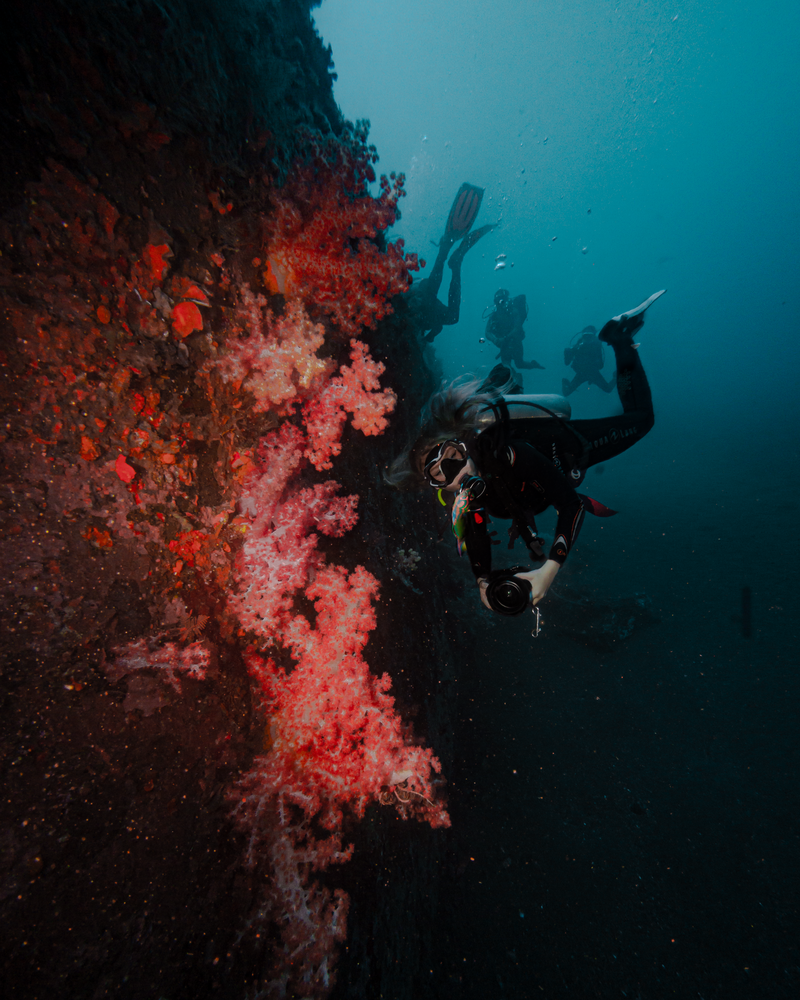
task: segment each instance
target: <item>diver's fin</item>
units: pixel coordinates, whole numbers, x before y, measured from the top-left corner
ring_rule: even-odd
[[[456,251],[452,255],[448,263],[451,269],[461,263],[467,251],[484,236],[497,227],[498,223],[485,225],[469,233],[464,237]]]
[[[628,319],[632,318],[643,313],[661,296],[666,292],[666,288],[657,292],[652,295],[638,306],[620,315],[613,317],[613,321],[621,323]]]
[[[461,186],[451,207],[445,230],[444,239],[453,242],[466,235],[471,228],[478,213],[484,193],[484,189],[465,182]]]
[[[499,222],[497,223],[487,224],[469,233],[462,242],[461,247],[465,248],[464,252],[476,244],[482,237],[486,235],[498,226]]]

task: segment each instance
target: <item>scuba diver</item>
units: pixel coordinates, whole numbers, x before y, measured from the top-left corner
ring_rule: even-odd
[[[602,342],[598,339],[596,327],[589,325],[577,336],[581,338],[574,344],[575,336],[564,352],[564,364],[573,368],[575,375],[571,382],[568,378],[562,378],[562,394],[567,397],[585,382],[598,387],[608,394],[613,390],[616,380],[615,375],[609,382],[600,374],[605,362],[605,357]]]
[[[603,518],[617,513],[576,490],[588,468],[623,452],[647,434],[655,423],[650,389],[633,337],[643,324],[645,311],[664,291],[658,292],[636,308],[611,319],[600,332],[599,339],[613,348],[617,364],[617,388],[624,413],[616,416],[570,421],[569,405],[562,397],[502,395],[496,368],[487,380],[455,381],[430,398],[416,442],[393,463],[385,479],[394,486],[426,484],[437,492],[441,504],[447,508],[460,553],[465,547],[484,605],[501,614],[520,614],[529,606],[536,610],[576,541],[586,511]],[[520,567],[492,572],[490,518],[511,519],[509,548],[521,536],[533,560],[544,564],[529,572]],[[534,517],[552,505],[558,513],[555,538],[546,555]]]
[[[494,295],[494,305],[486,322],[485,338],[500,348],[496,357],[505,365],[513,364],[518,369],[544,369],[542,365],[535,361],[524,361],[522,343],[525,337],[523,326],[528,314],[528,309],[525,295],[521,294],[512,299],[508,290],[501,287]]]
[[[408,297],[412,320],[423,335],[424,340],[432,342],[445,325],[455,325],[459,320],[461,297],[461,266],[466,252],[498,224],[488,224],[471,233],[471,228],[477,216],[485,189],[464,182],[459,190],[451,207],[444,233],[440,241],[436,260],[430,275],[411,288]],[[448,262],[452,273],[446,306],[437,298],[443,275],[445,262],[451,249],[459,239],[461,243]]]

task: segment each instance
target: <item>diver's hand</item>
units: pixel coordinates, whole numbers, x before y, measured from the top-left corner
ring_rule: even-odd
[[[554,560],[549,559],[539,569],[524,573],[514,574],[518,578],[526,580],[530,583],[532,590],[532,604],[537,605],[539,601],[545,597],[561,565]]]
[[[488,578],[482,577],[477,579],[480,593],[480,598],[483,604],[487,609],[492,610],[491,606],[487,600],[486,593],[489,582]]]

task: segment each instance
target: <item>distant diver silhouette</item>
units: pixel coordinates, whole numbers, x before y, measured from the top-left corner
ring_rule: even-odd
[[[580,333],[575,335],[569,345],[564,351],[564,363],[572,368],[575,373],[573,380],[562,378],[562,394],[568,396],[586,382],[596,386],[606,393],[610,393],[613,389],[616,381],[615,377],[608,381],[600,374],[605,362],[603,346],[597,335],[595,326],[587,326]]]
[[[509,291],[502,287],[495,293],[493,306],[486,323],[485,338],[500,348],[497,356],[503,364],[512,365],[517,369],[544,369],[542,365],[535,360],[525,361],[523,357],[523,348],[522,343],[526,336],[523,327],[528,315],[528,308],[525,295],[521,294],[511,298]]]
[[[484,189],[465,182],[461,186],[451,206],[443,235],[438,245],[438,253],[430,275],[412,286],[408,298],[413,321],[426,340],[432,342],[445,326],[455,325],[459,321],[461,297],[461,267],[465,254],[480,239],[494,228],[497,224],[488,224],[474,231],[470,231],[481,205]],[[452,272],[447,305],[439,301],[438,295],[443,277],[445,262],[453,246],[459,239],[461,243],[448,262]]]

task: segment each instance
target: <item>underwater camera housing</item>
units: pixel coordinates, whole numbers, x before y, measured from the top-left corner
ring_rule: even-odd
[[[525,571],[525,567],[519,566],[513,568],[494,571],[490,576],[486,592],[486,599],[494,612],[508,616],[516,616],[522,614],[529,606],[531,600],[532,590],[531,585],[528,581],[517,578],[514,574]]]

